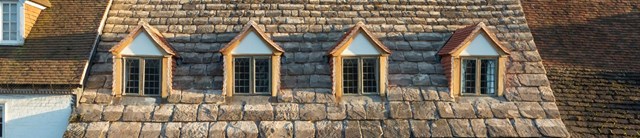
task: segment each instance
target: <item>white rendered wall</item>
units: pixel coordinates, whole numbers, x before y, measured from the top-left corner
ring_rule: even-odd
[[[496,50],[492,45],[492,42],[491,42],[483,36],[485,35],[480,34],[469,44],[470,45],[459,54],[462,56],[497,56],[499,55]]]
[[[348,44],[348,48],[344,50],[342,54],[340,55],[346,56],[365,55],[379,55],[380,53],[371,41],[368,40],[362,33],[358,33],[354,39],[351,44]]]
[[[147,56],[162,56],[163,52],[156,45],[155,41],[151,38],[147,32],[142,32],[137,36],[136,36],[132,42],[121,51],[122,56],[123,55],[128,55]]]
[[[251,31],[243,38],[245,39],[240,40],[240,42],[238,45],[232,52],[233,55],[249,55],[247,54],[261,55],[268,54],[268,55],[272,54],[272,50],[269,48],[268,44],[263,41],[261,37],[258,36],[255,32]]]
[[[26,95],[4,94],[0,94],[0,101],[4,106],[4,111],[3,130],[4,128],[3,138],[58,138],[62,137],[66,129],[71,112],[72,96],[70,95]]]

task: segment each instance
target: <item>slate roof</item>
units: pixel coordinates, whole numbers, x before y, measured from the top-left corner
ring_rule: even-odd
[[[65,137],[96,137],[102,135],[113,137],[133,136],[156,137],[160,135],[168,137],[197,137],[216,136],[239,137],[275,136],[356,137],[454,137],[542,137],[569,137],[568,133],[560,118],[551,89],[520,4],[519,0],[483,1],[371,1],[264,1],[247,4],[237,1],[169,1],[165,0],[135,1],[115,0],[111,9],[91,70],[87,86],[70,120]],[[448,84],[442,66],[436,57],[437,51],[442,48],[454,30],[483,22],[495,33],[497,38],[511,53],[508,61],[504,97],[469,97],[454,99],[449,95]],[[145,21],[162,33],[181,56],[173,73],[173,89],[167,99],[159,100],[153,97],[112,96],[113,62],[109,50],[123,38],[140,21]],[[281,86],[277,97],[263,96],[241,96],[225,97],[221,95],[223,76],[220,49],[232,40],[251,21],[255,21],[261,27],[265,28],[265,34],[285,50],[281,68]],[[346,96],[337,101],[331,91],[332,80],[327,54],[359,20],[393,53],[389,56],[388,81],[389,86],[386,96]],[[530,65],[536,68],[522,68],[510,66],[515,65]]]
[[[602,0],[597,2],[584,0],[568,1],[554,1],[532,0],[523,2],[524,10],[536,44],[547,69],[547,75],[551,83],[563,121],[573,136],[578,137],[640,137],[640,59],[640,34],[640,1],[634,0]],[[528,65],[517,65],[528,69]]]
[[[42,11],[30,33],[22,46],[0,46],[0,79],[0,84],[2,84],[2,88],[25,88],[38,87],[42,88],[51,87],[48,85],[68,85],[79,86],[81,83],[81,77],[97,34],[98,28],[107,4],[105,1],[95,0],[52,0],[50,7]]]

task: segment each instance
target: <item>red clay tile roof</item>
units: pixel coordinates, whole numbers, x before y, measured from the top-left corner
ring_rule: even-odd
[[[456,51],[461,47],[468,42],[472,41],[475,38],[471,37],[474,36],[481,31],[484,31],[490,38],[498,47],[498,49],[508,54],[508,50],[499,43],[492,32],[491,31],[487,29],[484,23],[480,22],[480,23],[473,25],[468,26],[457,30],[454,33],[450,38],[445,45],[438,53],[438,55],[446,55],[451,54]]]
[[[147,32],[156,43],[166,52],[171,55],[178,57],[178,53],[176,51],[160,32],[156,29],[145,22],[140,22],[138,26],[133,30],[122,40],[117,44],[109,51],[113,53],[113,54],[117,54],[126,47],[129,43],[133,41],[133,39],[141,33],[143,32]]]
[[[371,36],[374,35],[366,28],[364,23],[362,22],[358,22],[358,23],[348,31],[347,31],[345,35],[339,39],[337,44],[330,50],[329,55],[331,55],[342,52],[343,51],[339,51],[341,48],[345,46],[346,40],[347,40],[356,36],[360,31],[364,32],[366,37],[367,37],[381,50],[387,54],[391,54],[392,52],[381,42],[376,38]]]
[[[50,1],[48,0],[27,0],[38,4],[39,4],[46,7],[51,7],[52,5]]]
[[[249,32],[251,28],[253,28],[257,34],[275,50],[279,51],[280,52],[285,52],[283,48],[281,48],[278,44],[274,42],[264,33],[264,29],[263,29],[259,26],[257,26],[257,23],[253,21],[249,21],[244,27],[241,32],[228,43],[221,49],[219,51],[222,53],[231,52],[228,50],[232,50],[232,44],[237,42],[244,38],[245,34]]]
[[[97,33],[98,28],[107,4],[105,0],[52,0],[50,8],[43,10],[25,41],[23,46],[0,46],[0,79],[0,84],[35,84],[80,85],[83,71],[88,59]]]

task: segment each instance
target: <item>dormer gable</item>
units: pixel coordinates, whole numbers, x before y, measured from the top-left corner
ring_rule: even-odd
[[[441,56],[447,55],[454,56],[493,56],[508,55],[509,53],[507,49],[502,46],[494,35],[486,26],[483,22],[463,28],[457,30],[450,38],[442,49],[437,54]]]
[[[281,55],[284,51],[280,46],[267,37],[263,29],[258,26],[254,21],[250,21],[243,29],[239,34],[219,51],[224,55],[230,55],[228,54],[237,55]]]
[[[114,46],[110,51],[114,55],[137,56],[162,56],[166,55],[177,56],[176,52],[166,40],[161,33],[160,33],[146,22],[142,22],[134,29],[119,43]]]
[[[334,47],[329,53],[329,55],[334,56],[345,56],[366,55],[386,55],[391,54],[391,51],[385,46],[376,38],[372,37],[372,33],[366,28],[364,22],[358,22],[355,26],[348,31],[340,40],[340,42],[336,45]]]

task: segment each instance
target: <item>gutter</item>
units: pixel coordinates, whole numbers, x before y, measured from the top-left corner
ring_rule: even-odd
[[[93,46],[90,52],[89,58],[85,64],[82,75],[80,79],[80,84],[79,82],[80,87],[78,91],[77,95],[76,106],[83,94],[84,90],[84,85],[86,82],[89,68],[91,64],[92,59],[93,59],[96,52],[96,50],[100,41],[100,38],[102,34],[103,29],[106,23],[107,17],[113,2],[113,0],[109,0],[107,6],[104,11],[102,19],[101,19],[99,27],[97,28],[97,32],[96,36],[94,40]]]

